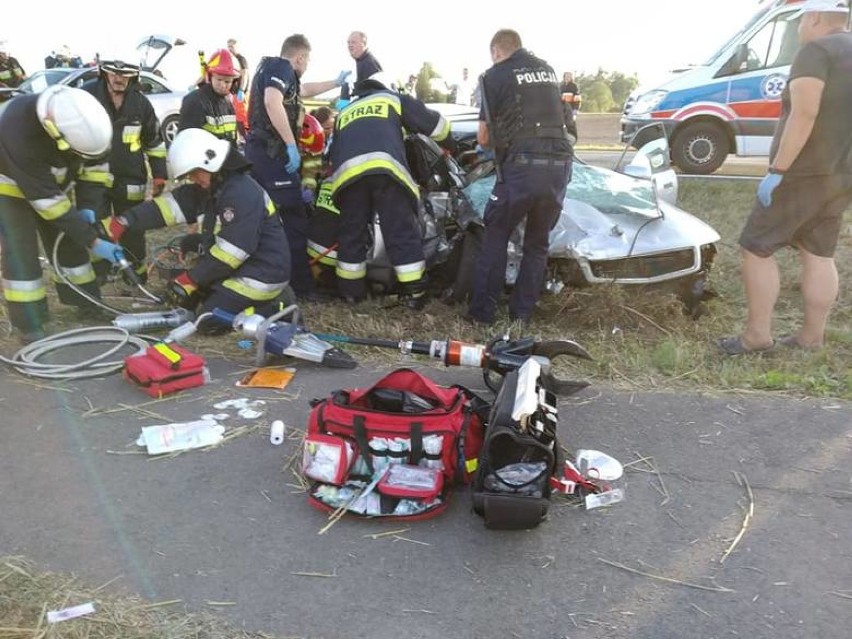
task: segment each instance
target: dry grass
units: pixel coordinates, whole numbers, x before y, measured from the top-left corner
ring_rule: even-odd
[[[1,557],[0,562],[0,638],[7,639],[199,639],[273,639],[271,635],[260,633],[251,633],[229,625],[221,619],[210,614],[187,614],[183,601],[148,602],[134,596],[115,596],[108,593],[110,582],[99,587],[90,586],[69,575],[35,571],[34,567],[20,557]],[[48,624],[46,618],[47,611],[55,611],[89,602],[94,603],[95,613],[71,620]]]

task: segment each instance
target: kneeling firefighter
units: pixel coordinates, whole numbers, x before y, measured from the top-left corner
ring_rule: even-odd
[[[39,94],[23,95],[10,101],[0,117],[0,254],[2,258],[2,288],[10,322],[28,342],[44,338],[43,325],[48,319],[47,293],[42,277],[38,241],[40,235],[46,253],[51,256],[60,232],[68,237],[59,243],[57,254],[58,267],[66,279],[90,296],[100,297],[88,250],[114,263],[121,252],[118,246],[101,240],[85,218],[78,211],[67,194],[80,172],[85,161],[98,162],[108,153],[112,137],[112,126],[108,114],[93,96],[83,90],[60,85],[52,85]],[[61,303],[87,308],[91,304],[64,282],[56,281],[56,289]]]
[[[374,215],[378,214],[389,259],[393,265],[399,286],[400,302],[413,309],[423,308],[426,295],[425,259],[421,235],[417,221],[419,188],[412,176],[406,158],[403,133],[423,133],[453,151],[454,141],[450,134],[450,123],[437,112],[429,109],[419,99],[390,90],[376,75],[356,83],[354,90],[356,98],[341,111],[336,121],[330,152],[332,174],[328,180],[331,199],[340,212],[336,271],[339,295],[352,304],[366,298],[368,229]]]
[[[196,265],[176,277],[169,283],[168,296],[172,303],[200,314],[219,308],[234,314],[253,306],[260,315],[268,316],[281,309],[280,300],[290,278],[290,258],[283,226],[274,204],[262,187],[248,174],[251,164],[227,140],[223,140],[204,130],[191,128],[179,132],[168,151],[168,160],[176,179],[187,178],[191,183],[176,187],[170,192],[134,207],[119,216],[101,222],[100,227],[112,241],[117,241],[129,229],[142,231],[182,223],[193,223],[203,214],[202,231],[195,244],[201,257]],[[213,333],[228,329],[215,321],[205,320],[199,324],[199,331]]]

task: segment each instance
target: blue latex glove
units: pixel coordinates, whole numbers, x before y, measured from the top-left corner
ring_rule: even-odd
[[[120,259],[124,259],[124,254],[123,249],[118,245],[98,238],[90,249],[93,254],[114,264],[118,262]]]
[[[315,196],[313,191],[306,187],[302,187],[302,199],[304,203],[310,205],[314,204],[315,200]]]
[[[350,100],[346,99],[338,99],[335,103],[335,110],[340,111],[350,103]]]
[[[79,213],[89,225],[94,224],[96,220],[96,215],[94,211],[90,209],[86,208],[87,209],[78,209]]]
[[[758,187],[757,194],[758,199],[764,207],[769,207],[772,202],[772,194],[781,182],[784,174],[769,172],[761,181]]]
[[[288,173],[293,174],[297,172],[301,164],[301,158],[296,143],[291,143],[286,145],[288,160],[285,166],[285,169]]]
[[[347,79],[351,74],[351,70],[344,70],[339,73],[337,77],[335,82],[338,87],[342,86],[346,83]]]
[[[236,97],[238,101],[243,102],[245,98],[244,90],[240,89],[236,92]]]
[[[495,157],[492,149],[489,149],[477,144],[475,150],[481,161],[490,160],[494,160]]]

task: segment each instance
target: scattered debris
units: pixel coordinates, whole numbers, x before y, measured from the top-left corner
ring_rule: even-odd
[[[742,538],[746,531],[754,515],[754,496],[749,483],[745,475],[734,471],[734,475],[740,485],[745,487],[749,500],[749,504],[745,514],[744,520],[740,531],[730,545],[723,554],[720,560],[720,564],[723,563],[728,556],[733,550]]]
[[[148,455],[156,455],[210,446],[220,443],[223,439],[225,428],[215,420],[209,419],[203,419],[195,421],[182,423],[175,423],[143,427],[141,436],[136,441],[137,445],[147,447]]]
[[[692,588],[713,592],[719,592],[732,593],[737,591],[721,586],[706,586],[683,581],[677,579],[654,574],[634,569],[619,563],[611,561],[598,556],[597,560],[609,565],[635,574],[662,581],[681,585]]]
[[[96,611],[92,602],[78,605],[55,611],[47,611],[47,623],[55,623],[69,620],[93,613]]]

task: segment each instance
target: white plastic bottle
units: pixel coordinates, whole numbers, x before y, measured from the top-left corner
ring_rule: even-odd
[[[599,493],[591,493],[585,496],[585,506],[587,510],[610,505],[623,501],[624,497],[624,490],[621,488],[615,488],[611,490]]]

